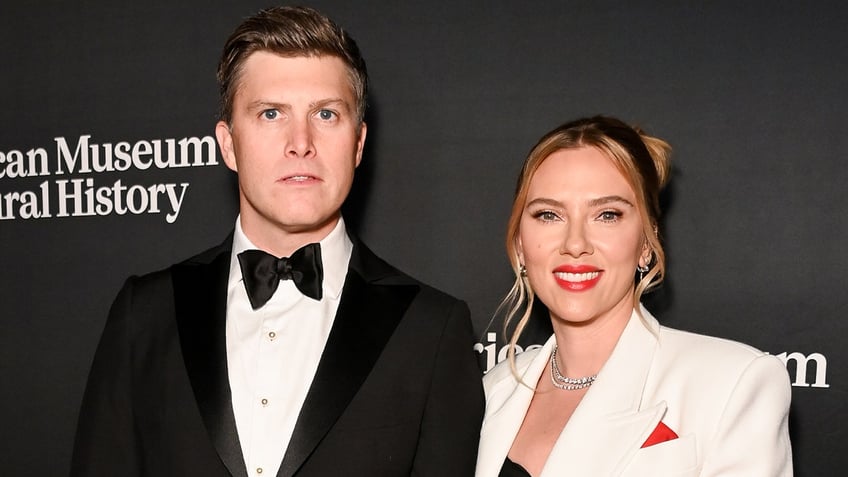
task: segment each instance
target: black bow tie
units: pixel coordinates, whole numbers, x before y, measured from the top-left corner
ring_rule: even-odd
[[[246,291],[251,305],[254,310],[260,308],[269,300],[276,290],[280,280],[291,279],[296,287],[305,295],[319,301],[322,296],[322,283],[323,275],[320,245],[316,243],[312,243],[297,250],[288,258],[279,258],[260,250],[247,250],[238,254],[238,257]]]

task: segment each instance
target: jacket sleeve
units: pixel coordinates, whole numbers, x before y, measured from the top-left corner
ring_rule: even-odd
[[[411,475],[417,476],[469,476],[474,474],[479,436],[485,404],[482,385],[481,373],[473,347],[473,335],[469,311],[466,304],[458,301],[452,308],[443,330],[434,364],[434,370],[422,424],[415,458]]]
[[[792,455],[788,430],[788,416],[791,398],[791,387],[786,369],[776,357],[764,355],[753,360],[741,375],[726,404],[718,426],[716,436],[711,440],[713,449],[705,449],[705,459],[700,476],[793,476]]]
[[[138,445],[135,439],[132,398],[131,347],[130,313],[133,293],[133,278],[126,282],[112,306],[91,367],[78,421],[70,473],[71,477],[105,476],[138,476],[139,464],[137,450]]]

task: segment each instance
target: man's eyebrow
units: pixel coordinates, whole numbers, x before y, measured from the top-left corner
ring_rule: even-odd
[[[277,109],[284,110],[291,109],[291,104],[265,100],[254,100],[248,104],[248,109],[252,110],[259,109]],[[347,110],[351,109],[349,104],[343,98],[326,98],[309,103],[309,108],[312,109],[329,106],[330,105],[339,105]]]
[[[344,107],[344,109],[349,110],[351,109],[347,101],[341,98],[327,98],[310,103],[310,110],[318,107],[322,107],[330,105],[340,105]]]
[[[272,101],[262,100],[255,100],[248,104],[248,110],[261,109],[289,109],[290,105],[283,103],[276,102]]]

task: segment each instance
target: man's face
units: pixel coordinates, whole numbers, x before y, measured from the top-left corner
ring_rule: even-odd
[[[284,57],[268,52],[260,51],[250,55],[244,63],[234,99],[230,126],[222,121],[216,125],[217,138],[226,165],[238,173],[241,222],[246,235],[259,247],[270,251],[280,248],[279,241],[290,241],[293,236],[302,237],[301,243],[321,240],[337,223],[340,208],[351,187],[355,168],[360,164],[367,126],[357,123],[355,100],[346,67],[342,60],[331,56],[309,57]]]

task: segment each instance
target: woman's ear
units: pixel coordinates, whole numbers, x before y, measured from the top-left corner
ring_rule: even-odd
[[[515,239],[514,249],[520,265],[522,265],[525,263],[524,259],[523,250],[523,246],[520,236]]]
[[[646,236],[643,242],[642,252],[640,256],[639,265],[642,268],[648,267],[652,264],[654,257],[654,252],[649,239]],[[654,235],[654,239],[658,239],[658,229],[657,225],[653,225],[652,230]]]
[[[643,269],[649,267],[653,260],[653,250],[651,246],[650,241],[646,238],[643,242],[642,248],[638,262],[638,266]]]
[[[639,268],[644,269],[648,268],[651,264],[653,259],[653,254],[652,250],[648,245],[643,249],[643,253],[640,256],[638,263]]]

